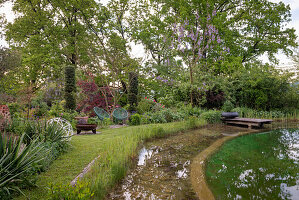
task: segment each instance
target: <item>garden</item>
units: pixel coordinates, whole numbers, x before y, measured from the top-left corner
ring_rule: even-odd
[[[237,177],[245,177],[260,169],[254,162],[251,172],[245,164],[235,160],[238,156],[233,149],[237,146],[248,157],[270,158],[271,144],[275,144],[283,158],[269,160],[263,164],[264,171],[259,172],[258,180],[276,173],[272,168],[267,172],[266,168],[274,163],[278,170],[289,167],[289,174],[279,176],[292,177],[287,183],[277,177],[270,184],[264,180],[252,183],[267,191],[267,184],[276,189],[274,194],[260,192],[261,199],[294,199],[295,193],[287,193],[284,197],[279,191],[298,186],[298,143],[299,91],[298,73],[299,63],[298,43],[295,29],[285,27],[291,20],[291,9],[288,5],[267,0],[245,1],[232,1],[210,0],[203,2],[169,0],[165,1],[123,0],[96,1],[92,0],[10,1],[0,1],[0,6],[10,3],[15,14],[15,19],[10,21],[0,14],[1,35],[7,42],[7,46],[0,46],[0,199],[49,199],[53,200],[102,199],[199,199],[198,191],[193,184],[192,172],[197,154],[209,148],[215,141],[241,133],[243,135],[225,143],[219,152],[209,156],[205,169],[208,184],[216,199],[249,198],[257,194],[256,188],[249,184],[250,192],[235,189],[243,186]],[[275,131],[268,134],[251,134],[263,131],[222,125],[222,112],[237,112],[239,117],[273,120],[273,125],[267,125],[264,129]],[[279,61],[277,53],[283,53],[293,60],[293,71],[278,69]],[[230,179],[239,184],[232,190],[226,189]],[[239,172],[240,176],[223,168],[224,164]],[[268,157],[258,156],[261,152],[267,153]],[[249,135],[242,141],[244,132]],[[281,184],[281,190],[277,189],[276,184]],[[267,55],[267,62],[261,59]],[[268,147],[263,151],[260,146]],[[242,169],[235,169],[240,164]]]

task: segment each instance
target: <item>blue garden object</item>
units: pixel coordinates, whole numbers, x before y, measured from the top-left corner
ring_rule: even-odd
[[[113,116],[114,117],[118,120],[126,120],[128,117],[128,113],[125,109],[121,108],[116,108],[113,112],[112,114]]]
[[[106,118],[110,118],[110,115],[103,109],[98,107],[94,107],[94,111],[100,120],[102,121]]]

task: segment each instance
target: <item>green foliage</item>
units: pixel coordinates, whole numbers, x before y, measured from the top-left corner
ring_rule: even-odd
[[[209,111],[202,113],[200,117],[207,121],[209,123],[217,123],[221,122],[221,112],[219,111],[213,110],[209,110]]]
[[[256,110],[246,107],[238,107],[231,110],[234,112],[238,112],[240,117],[254,118],[258,118],[275,119],[296,119],[298,115],[299,110],[283,111],[276,110],[268,111]]]
[[[129,83],[128,98],[128,102],[130,105],[129,110],[130,112],[135,111],[136,111],[136,107],[138,104],[138,75],[134,72],[129,72]]]
[[[135,125],[140,125],[141,123],[141,116],[140,115],[136,113],[136,114],[131,115],[129,120],[130,124],[130,125],[137,126]]]
[[[17,113],[19,113],[23,111],[25,109],[18,103],[11,103],[7,105],[9,108],[9,109],[11,116],[13,116]]]
[[[137,111],[139,114],[143,114],[147,112],[150,112],[154,106],[155,104],[155,102],[147,98],[146,98],[144,99],[143,99],[139,102],[137,107]]]
[[[255,64],[251,64],[245,68],[233,74],[230,80],[231,84],[232,84],[229,90],[231,98],[236,99],[236,104],[241,106],[248,107],[255,109],[264,110],[281,109],[286,107],[295,109],[298,108],[299,99],[298,94],[298,87],[292,87],[290,84],[290,78],[291,74],[286,73],[282,74],[272,66],[267,65]]]
[[[65,67],[65,99],[66,103],[65,104],[65,108],[71,110],[75,110],[76,106],[76,101],[75,96],[76,88],[75,71],[75,67],[70,65]]]
[[[192,116],[188,118],[189,119],[185,121],[186,130],[187,129],[193,129],[198,127],[197,120],[198,122],[197,117],[193,116]]]
[[[63,115],[64,109],[61,103],[62,102],[57,102],[59,101],[55,102],[56,103],[52,104],[50,111],[49,109],[49,115],[55,117],[61,117]]]
[[[222,110],[225,112],[231,112],[232,109],[234,109],[234,106],[232,102],[227,100],[226,102],[225,100],[223,107],[222,105]]]
[[[26,145],[23,143],[25,134],[19,137],[15,138],[13,136],[9,137],[4,134],[1,134],[0,141],[0,195],[1,199],[10,199],[13,191],[21,192],[20,185],[27,182],[30,175],[31,171],[34,171],[34,167],[42,160],[44,159],[47,154],[47,152],[42,143],[35,139],[30,144]]]
[[[182,114],[182,115],[187,117],[191,116],[195,116],[198,117],[204,112],[206,111],[204,110],[199,107],[194,107],[190,104],[186,105],[182,104],[178,104],[177,106],[178,108],[178,112]]]
[[[13,133],[20,136],[24,133],[26,124],[26,121],[23,119],[19,119],[21,118],[14,117],[7,125],[5,128],[5,131],[8,133]]]
[[[68,184],[59,184],[51,185],[49,189],[49,192],[50,200],[62,200],[60,199],[69,200],[89,200],[93,198],[94,194],[95,193],[92,193],[90,189],[90,185],[86,182],[82,181],[78,181],[77,183],[74,187]]]

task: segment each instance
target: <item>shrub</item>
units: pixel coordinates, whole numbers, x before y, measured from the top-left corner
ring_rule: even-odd
[[[164,116],[164,117],[166,121],[167,122],[171,122],[176,120],[176,116],[174,112],[170,109],[165,109],[161,110],[161,115]]]
[[[151,100],[146,97],[145,98],[141,100],[138,104],[137,108],[137,112],[140,114],[144,114],[144,113],[152,111],[153,106],[154,108],[155,102]]]
[[[74,110],[76,107],[76,100],[74,96],[76,91],[76,87],[75,72],[75,67],[73,66],[66,66],[65,69],[65,102],[66,100],[65,108],[67,109]]]
[[[31,143],[27,145],[23,144],[25,133],[20,137],[15,138],[11,137],[8,137],[3,133],[0,138],[0,195],[0,199],[11,199],[11,191],[20,191],[20,185],[27,182],[31,171],[34,171],[34,166],[38,164],[42,160],[47,156],[47,152],[42,143],[35,139]]]
[[[186,129],[193,129],[197,127],[196,121],[197,123],[197,117],[192,116],[190,117],[189,117],[188,121],[187,119],[185,123]]]
[[[184,117],[195,116],[199,117],[204,111],[205,110],[203,110],[199,107],[194,107],[190,104],[187,105],[185,106],[186,105],[181,105],[178,111],[184,115],[186,116]]]
[[[200,117],[204,119],[209,123],[217,123],[221,121],[221,112],[219,111],[213,110],[209,110],[209,111],[202,113]]]
[[[147,114],[141,115],[141,124],[149,124],[150,122],[150,116],[146,113]]]
[[[167,122],[165,118],[164,119],[164,115],[160,112],[155,112],[153,113],[148,113],[150,117],[150,122],[153,123],[165,123]]]
[[[61,117],[63,114],[64,110],[62,104],[58,101],[57,101],[53,103],[51,108],[48,113],[49,113],[50,116],[57,117]]]
[[[19,103],[12,103],[8,104],[8,105],[11,116],[13,116],[18,113],[22,112],[24,109]]]
[[[152,131],[153,132],[155,137],[160,138],[164,137],[166,133],[164,129],[160,126],[157,126],[153,128]]]
[[[141,123],[141,116],[139,114],[135,114],[131,116],[129,120],[130,124],[130,125],[137,126],[135,125],[140,125]]]
[[[68,184],[64,184],[64,185],[61,184],[51,185],[49,189],[50,200],[62,200],[60,199],[69,200],[89,200],[93,198],[94,194],[94,193],[91,192],[89,184],[81,181],[82,182],[78,181],[80,182],[77,182],[76,186],[74,187]]]
[[[87,114],[87,113],[91,116],[95,116],[95,114],[93,110],[94,107],[104,108],[105,109],[113,104],[113,95],[110,88],[106,86],[107,87],[99,87],[95,77],[94,77],[91,72],[87,73],[84,79],[78,81],[78,85],[80,89],[79,96],[82,98],[79,98],[77,106],[77,110],[83,112]]]
[[[225,101],[224,105],[222,106],[222,110],[225,112],[231,112],[234,108],[234,106],[232,102],[230,101]]]
[[[5,132],[12,133],[16,135],[22,135],[24,133],[25,127],[26,125],[25,120],[21,119],[22,118],[13,117],[11,121],[6,125],[8,126],[5,126]]]
[[[129,110],[130,112],[135,111],[136,111],[136,107],[138,104],[137,100],[138,94],[138,75],[134,72],[129,72],[129,83],[128,98],[128,102],[130,105]]]
[[[48,105],[44,102],[42,102],[37,108],[34,113],[36,116],[47,116],[48,114],[48,109],[49,109]]]

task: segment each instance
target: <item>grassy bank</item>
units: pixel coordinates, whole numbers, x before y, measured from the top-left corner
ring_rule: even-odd
[[[125,176],[127,170],[130,166],[132,160],[137,154],[137,148],[140,143],[151,138],[159,137],[163,137],[170,134],[198,127],[206,124],[205,120],[199,120],[195,118],[192,118],[186,121],[163,124],[154,124],[138,126],[126,127],[118,129],[107,129],[96,135],[86,135],[74,136],[71,141],[71,149],[66,153],[59,157],[52,165],[49,170],[39,175],[37,182],[38,188],[34,188],[31,190],[24,191],[29,199],[48,199],[48,189],[50,185],[63,184],[68,184],[81,172],[84,167],[96,157],[100,155],[100,157],[93,167],[91,172],[87,175],[84,181],[88,183],[95,195],[96,199],[102,198],[113,185]],[[27,199],[21,196],[15,199]]]

